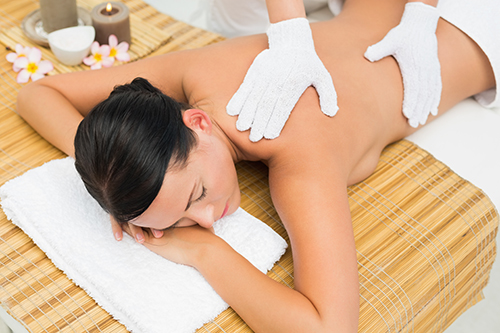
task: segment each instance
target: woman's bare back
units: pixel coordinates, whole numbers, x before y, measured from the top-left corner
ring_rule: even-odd
[[[394,58],[390,57],[372,64],[362,56],[367,47],[382,39],[388,31],[399,23],[405,2],[392,0],[385,1],[351,0],[346,2],[343,12],[332,20],[313,24],[312,28],[317,52],[332,76],[338,96],[339,113],[330,119],[320,111],[318,95],[312,87],[308,88],[295,107],[278,139],[253,143],[248,140],[249,132],[238,132],[235,127],[236,117],[227,116],[225,106],[241,83],[248,68],[257,54],[268,46],[265,34],[236,39],[193,52],[197,55],[184,79],[185,94],[188,102],[208,112],[235,145],[242,159],[262,160],[270,165],[290,158],[302,160],[312,150],[320,150],[319,154],[335,154],[337,160],[342,163],[350,184],[365,178],[373,171],[381,151],[386,145],[410,134],[416,130],[409,126],[402,112],[403,86],[399,68]],[[486,57],[473,41],[450,23],[440,20],[437,32],[442,70],[443,90],[439,111],[440,115],[461,100],[492,87],[494,83],[493,73]]]

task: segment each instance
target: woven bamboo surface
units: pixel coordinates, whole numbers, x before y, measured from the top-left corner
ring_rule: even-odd
[[[463,312],[481,299],[481,291],[488,281],[489,273],[496,254],[495,238],[498,226],[498,214],[491,202],[481,190],[461,178],[426,152],[407,141],[401,141],[386,148],[373,175],[364,181],[350,187],[348,191],[356,241],[360,286],[360,332],[442,332]],[[100,307],[81,289],[73,284],[22,231],[13,225],[0,210],[0,302],[5,310],[32,332],[125,332],[125,328]],[[15,82],[15,75],[5,57],[8,51],[1,49],[0,55],[0,184],[52,159],[61,158],[63,154],[40,137],[17,114],[15,108],[16,95],[21,86]],[[164,15],[139,0],[124,1],[130,7],[132,18],[132,51],[135,58],[206,45],[223,39],[217,35],[195,28]],[[268,224],[284,238],[289,239],[271,202],[267,179],[267,168],[262,164],[245,162],[237,165],[242,197],[241,207]],[[12,48],[17,42],[30,45],[18,29],[23,17],[40,6],[33,0],[0,1],[0,42]],[[252,332],[245,323],[229,308],[198,332]],[[283,284],[293,288],[293,264],[289,250],[267,275]],[[57,64],[55,73],[86,69],[79,66],[72,68]],[[102,0],[82,0],[77,2],[81,7],[90,8]],[[43,57],[56,63],[49,50],[44,49]]]

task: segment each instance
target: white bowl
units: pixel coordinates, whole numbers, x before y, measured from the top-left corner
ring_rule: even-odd
[[[95,30],[93,26],[75,26],[54,31],[48,35],[48,40],[51,50],[60,62],[70,66],[79,65],[88,54],[95,37]]]

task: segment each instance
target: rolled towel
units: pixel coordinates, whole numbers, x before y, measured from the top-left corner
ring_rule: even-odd
[[[1,205],[8,218],[25,232],[69,278],[82,288],[103,308],[132,332],[192,332],[229,307],[194,268],[170,262],[137,243],[127,234],[120,243],[113,238],[108,215],[87,192],[74,166],[74,159],[68,158],[51,161],[8,182],[0,188]],[[225,217],[214,224],[214,232],[263,272],[267,272],[285,251],[287,244],[280,236],[264,223],[239,208],[234,214]]]

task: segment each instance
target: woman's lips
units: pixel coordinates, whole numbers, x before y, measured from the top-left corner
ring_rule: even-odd
[[[229,199],[226,204],[225,208],[222,214],[219,219],[223,218],[227,213],[229,209]]]

